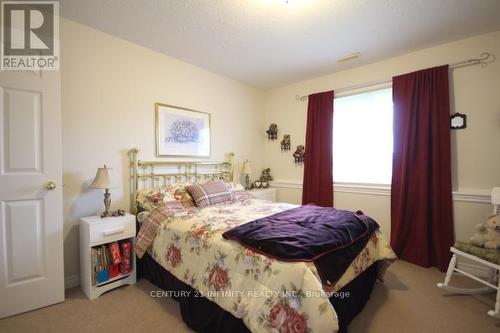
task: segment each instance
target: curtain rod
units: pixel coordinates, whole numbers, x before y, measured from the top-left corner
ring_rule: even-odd
[[[450,69],[462,68],[467,66],[481,64],[481,66],[485,67],[489,64],[495,61],[496,57],[488,52],[482,52],[478,58],[473,58],[459,62],[454,63],[449,65]],[[386,79],[384,80],[372,81],[370,82],[354,85],[337,89],[334,89],[335,93],[341,93],[349,91],[379,85],[392,83],[392,79]],[[304,101],[308,99],[308,95],[296,95],[296,99],[300,101]]]

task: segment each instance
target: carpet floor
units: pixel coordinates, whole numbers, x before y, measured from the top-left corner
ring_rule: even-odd
[[[450,295],[436,287],[436,283],[444,280],[444,274],[435,269],[425,269],[399,260],[388,269],[384,284],[377,283],[370,300],[363,311],[353,322],[350,327],[349,332],[403,332],[408,333],[419,332],[452,332],[456,333],[467,332],[500,332],[500,320],[489,317],[486,312],[491,309],[494,303],[494,294],[467,296]],[[136,285],[123,287],[109,292],[92,301],[88,300],[79,288],[66,290],[66,302],[0,320],[0,332],[16,333],[21,332],[149,332],[192,332],[182,321],[177,303],[172,299],[150,297],[151,292],[158,289],[146,280],[140,280]],[[458,286],[474,286],[473,282],[459,276],[454,276],[451,282]]]

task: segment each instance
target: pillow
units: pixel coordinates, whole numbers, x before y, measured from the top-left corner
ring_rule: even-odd
[[[146,210],[151,211],[155,208],[161,206],[167,202],[179,202],[185,207],[190,207],[194,206],[194,202],[188,192],[186,191],[185,187],[191,183],[177,183],[175,184],[171,184],[158,188],[143,190],[138,192],[136,200],[139,205]]]
[[[220,203],[230,202],[234,201],[234,197],[233,193],[229,191],[223,181],[218,180],[216,181],[211,181],[201,184],[195,184],[186,186],[186,190],[188,191],[195,203],[197,207],[201,208],[204,207]]]
[[[225,182],[225,184],[229,191],[232,192],[245,190],[244,186],[239,183],[233,182]]]
[[[232,192],[234,196],[234,200],[237,201],[245,201],[251,199],[255,199],[256,197],[250,191],[244,190],[236,190]]]

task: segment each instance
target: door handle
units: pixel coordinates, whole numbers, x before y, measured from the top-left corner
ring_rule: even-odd
[[[56,187],[56,183],[54,181],[50,181],[45,184],[45,188],[46,190],[51,191],[55,189]]]

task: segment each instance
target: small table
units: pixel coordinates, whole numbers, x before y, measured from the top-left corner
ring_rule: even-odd
[[[276,189],[274,188],[263,188],[259,189],[256,189],[250,190],[250,193],[256,197],[258,199],[271,201],[276,202]]]
[[[85,217],[80,220],[80,255],[81,287],[86,296],[91,300],[110,290],[126,284],[135,284],[136,280],[136,265],[134,249],[136,229],[135,222],[135,215],[127,214],[123,216],[101,218],[96,216]],[[126,274],[120,274],[101,283],[97,283],[93,285],[92,280],[93,269],[92,264],[91,251],[92,247],[119,241],[123,240],[131,240],[131,271]]]

